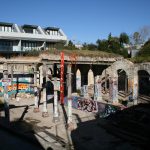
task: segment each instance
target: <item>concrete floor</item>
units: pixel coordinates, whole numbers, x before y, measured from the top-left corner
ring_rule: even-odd
[[[120,150],[141,150],[142,148],[134,144],[134,142],[130,142],[119,137],[116,133],[120,134],[120,130],[114,130],[113,121],[111,126],[107,126],[110,122],[105,124],[106,121],[102,119],[95,119],[95,113],[86,112],[74,109],[73,110],[73,120],[74,130],[70,131],[66,129],[66,119],[67,107],[62,108],[59,104],[59,121],[55,123],[53,121],[53,104],[49,101],[47,106],[48,108],[48,112],[49,116],[45,118],[42,117],[42,103],[40,106],[40,112],[36,113],[33,112],[34,102],[33,98],[22,98],[18,101],[14,100],[10,100],[10,122],[8,123],[6,122],[4,113],[3,109],[1,112],[0,121],[0,149],[3,150],[12,149],[10,150],[25,149],[47,149],[61,150],[65,149],[86,150],[107,150],[111,149]],[[126,138],[127,140],[130,136]],[[108,131],[115,131],[111,132]]]

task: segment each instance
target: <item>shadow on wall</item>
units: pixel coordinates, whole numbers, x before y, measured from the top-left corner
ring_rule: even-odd
[[[78,122],[77,127],[78,125],[77,129],[73,130],[71,134],[72,139],[74,146],[76,150],[96,150],[100,149],[100,150],[121,149],[119,150],[126,149],[131,150],[136,149],[140,150],[145,149],[150,146],[150,128],[149,130],[150,122],[150,104],[139,104],[139,105],[128,108],[121,111],[119,111],[107,117],[102,119],[100,118],[95,119],[95,120],[83,122],[81,118],[77,118]]]

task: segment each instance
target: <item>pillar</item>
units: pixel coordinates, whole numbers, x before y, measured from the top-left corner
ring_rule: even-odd
[[[9,83],[8,76],[8,67],[6,62],[3,66],[3,79],[1,80],[3,80],[2,84],[3,82],[3,87],[4,99],[4,103],[5,117],[8,122],[9,122],[9,117],[10,119],[9,112],[9,102],[8,87]]]
[[[42,117],[48,117],[47,105],[47,101],[46,88],[46,77],[47,67],[45,63],[43,65],[43,86],[42,84],[43,92],[43,104]]]
[[[110,86],[109,84],[110,90],[110,98],[111,102],[115,104],[118,103],[118,75],[117,74],[111,77],[110,78]]]
[[[68,124],[69,129],[71,125],[72,127],[72,99],[71,94],[72,92],[71,79],[72,74],[71,73],[72,66],[70,65],[67,66],[68,80],[68,96],[67,94],[68,100],[68,120],[67,122]]]
[[[101,79],[99,75],[97,80],[97,76],[95,79],[94,92],[94,100],[101,101],[102,101],[102,92],[101,83]]]
[[[11,66],[11,91],[13,91],[13,70],[14,66],[12,64]]]
[[[87,98],[89,97],[88,92],[88,85],[84,85],[83,88],[83,95],[86,99]]]
[[[133,96],[134,104],[135,106],[138,102],[137,98],[138,100],[138,71],[136,70],[134,70],[133,84]]]
[[[43,66],[40,66],[39,69],[39,76],[40,84],[39,82],[41,88],[43,84]]]
[[[81,74],[79,68],[76,73],[76,90],[81,90]]]
[[[129,93],[128,100],[131,101],[133,100],[133,75],[134,74],[128,76],[128,91]]]
[[[34,67],[34,97],[35,95],[34,100],[34,110],[32,111],[36,112],[39,112],[39,105],[38,107],[39,99],[39,90],[37,86],[37,64],[35,64]]]
[[[55,122],[59,121],[59,117],[58,108],[58,93],[57,89],[58,91],[57,86],[57,77],[54,77],[54,109],[53,118],[53,122]]]

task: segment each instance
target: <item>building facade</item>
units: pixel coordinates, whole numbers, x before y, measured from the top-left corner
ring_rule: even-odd
[[[64,45],[67,41],[67,38],[63,31],[59,28],[53,27],[49,27],[43,28],[39,26],[35,25],[27,25],[27,24],[20,26],[16,24],[12,23],[10,23],[0,22],[0,53],[22,52],[24,52],[30,50],[44,50],[52,48],[54,48],[57,43],[64,43]]]

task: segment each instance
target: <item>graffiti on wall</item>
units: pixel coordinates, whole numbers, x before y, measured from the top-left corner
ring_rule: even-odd
[[[25,92],[32,93],[34,91],[33,88],[32,83],[33,85],[33,78],[31,77],[27,77],[23,78],[24,77],[20,78],[17,78],[19,79],[13,78],[13,80],[12,85],[9,85],[7,86],[8,92],[9,95],[14,93],[21,92]],[[0,95],[3,95],[4,87],[2,83],[2,80],[0,80]]]
[[[104,118],[108,116],[113,113],[117,112],[119,110],[124,109],[121,107],[119,107],[112,105],[99,102],[97,102],[98,113],[97,114],[100,118]]]
[[[89,112],[97,112],[97,105],[96,101],[95,101],[88,99],[78,99],[78,109],[81,110]]]
[[[76,109],[88,112],[94,112],[96,113],[98,117],[103,118],[107,117],[108,116],[113,113],[117,112],[118,110],[122,110],[126,108],[122,106],[116,106],[109,104],[96,101],[91,99],[87,99],[82,97],[73,96],[72,99],[72,107]],[[68,101],[67,97],[65,97],[64,101],[65,103],[63,104],[67,105]]]

